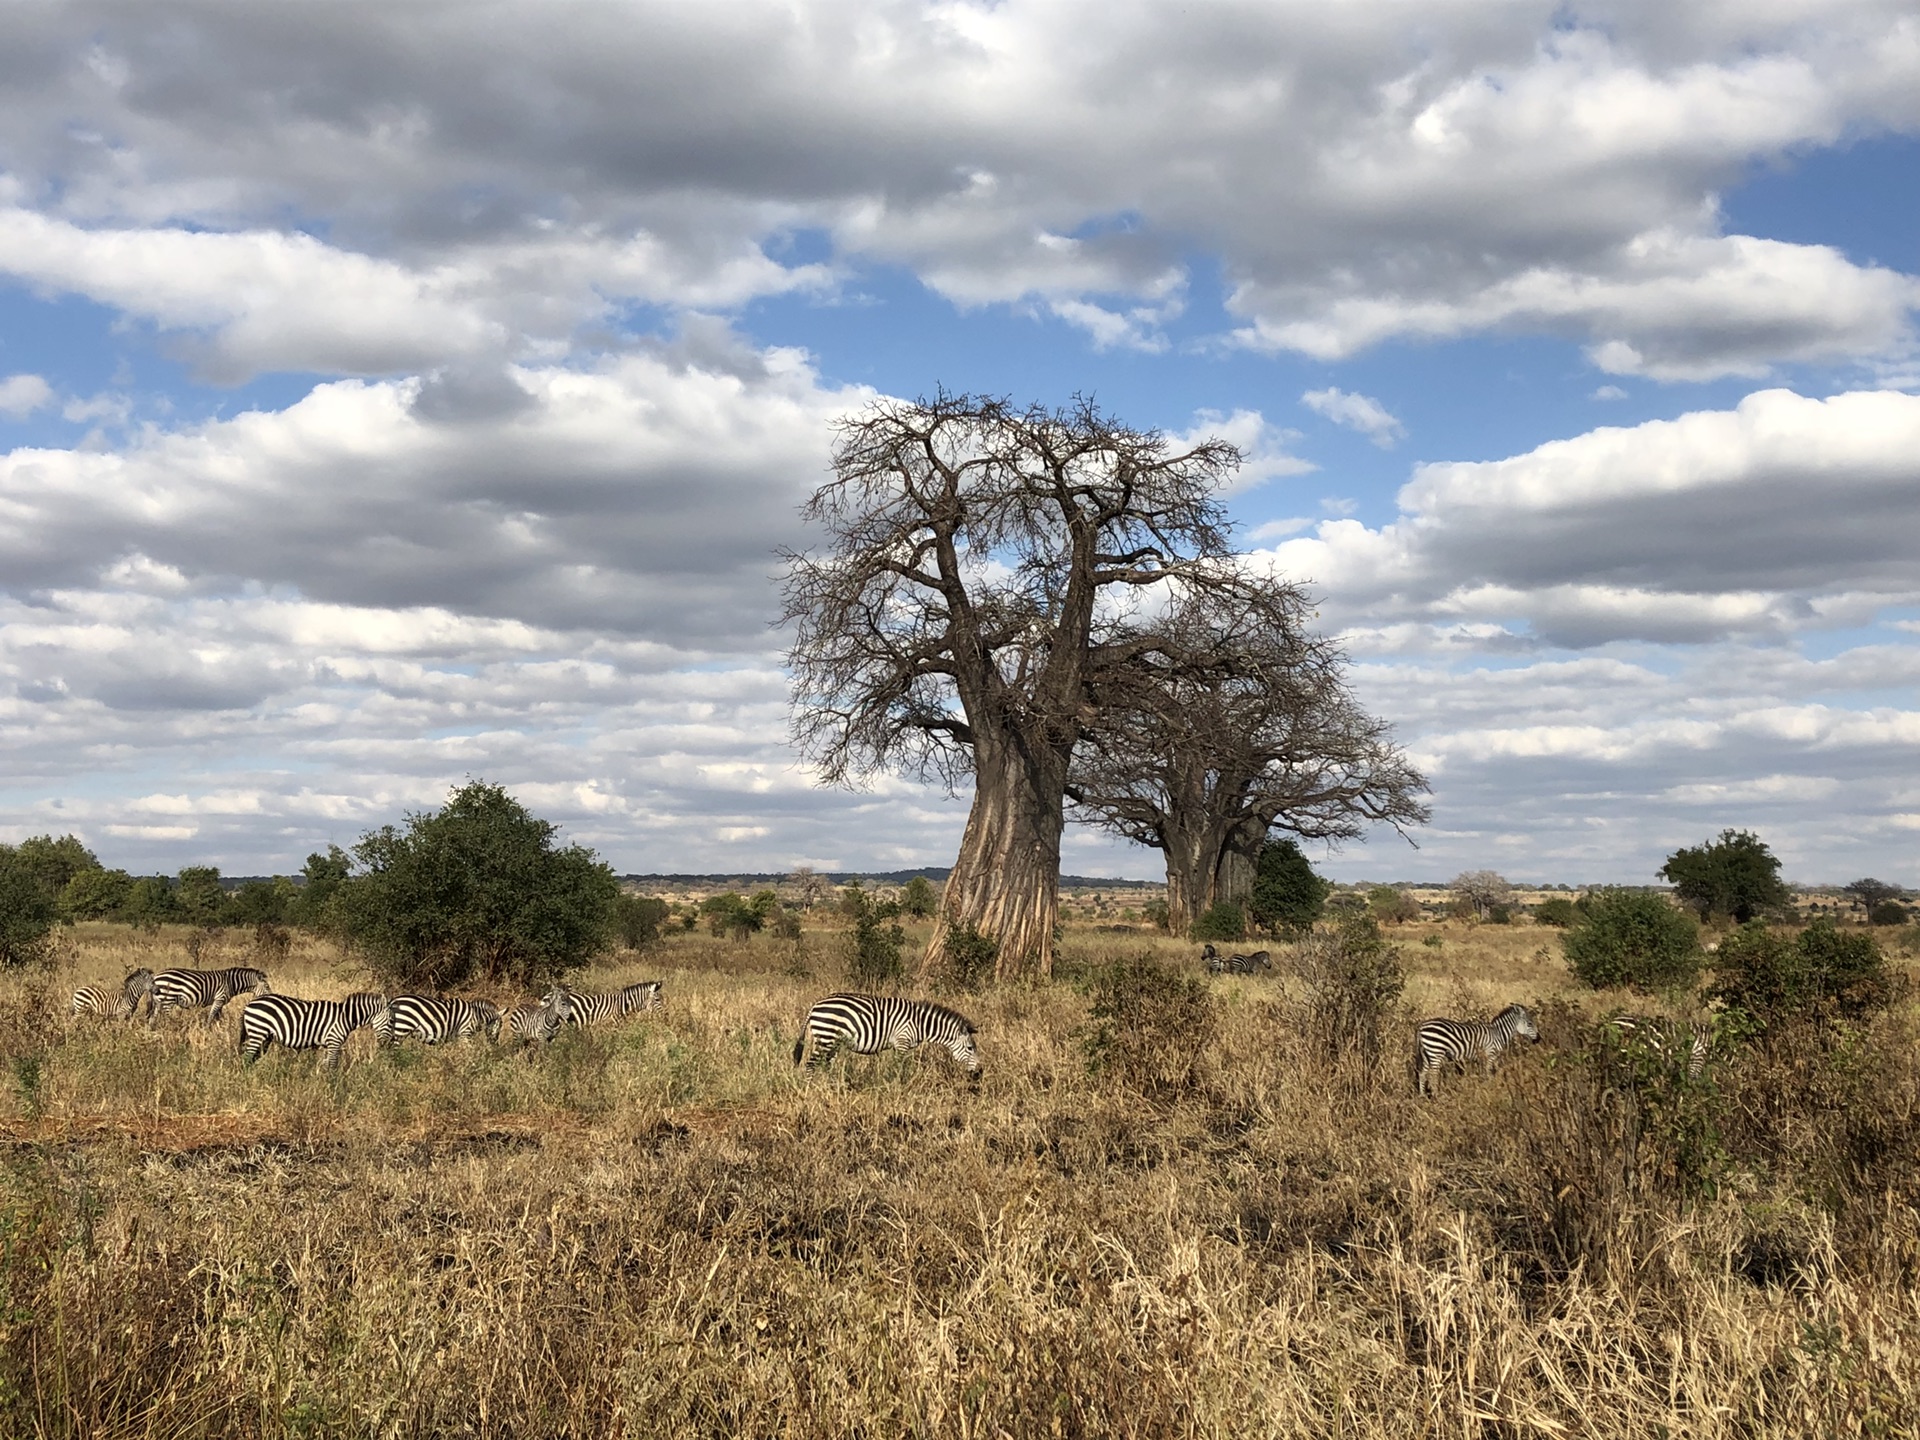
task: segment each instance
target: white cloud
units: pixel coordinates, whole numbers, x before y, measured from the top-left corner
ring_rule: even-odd
[[[22,373],[0,379],[0,414],[15,419],[23,419],[50,402],[53,396],[52,388],[45,379],[36,374]]]
[[[1380,448],[1390,448],[1405,435],[1404,426],[1377,399],[1331,387],[1306,392],[1300,397],[1303,405],[1337,424],[1362,434]]]

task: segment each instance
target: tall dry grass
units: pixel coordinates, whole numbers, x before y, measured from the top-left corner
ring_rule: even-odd
[[[1192,1067],[1138,1055],[1111,1063],[1088,1020],[1108,965],[1147,948],[1186,958],[1190,948],[1102,932],[1069,933],[1058,983],[957,999],[979,1023],[986,1074],[977,1092],[938,1054],[851,1059],[824,1075],[796,1074],[786,1054],[809,1002],[840,982],[831,936],[733,946],[690,935],[593,980],[665,979],[666,1009],[607,1034],[566,1035],[543,1055],[477,1046],[378,1055],[358,1036],[338,1077],[296,1054],[240,1065],[231,1017],[212,1032],[165,1017],[154,1031],[60,1017],[71,984],[177,958],[182,937],[91,929],[71,939],[59,972],[0,980],[6,1154],[0,1173],[0,1433],[25,1435],[1544,1436],[1897,1435],[1920,1427],[1920,1230],[1913,1219],[1917,1081],[1904,1020],[1817,1053],[1757,1053],[1720,1072],[1707,1098],[1720,1147],[1704,1180],[1685,1173],[1680,1101],[1621,1089],[1580,1021],[1612,998],[1572,996],[1549,931],[1411,927],[1399,937],[1413,971],[1399,1023],[1526,999],[1541,1009],[1550,1043],[1417,1103],[1394,1044],[1369,1081],[1334,1075],[1302,1034],[1302,990],[1287,978],[1209,981],[1211,1042]],[[364,982],[335,952],[302,936],[274,980],[295,994],[343,994]]]

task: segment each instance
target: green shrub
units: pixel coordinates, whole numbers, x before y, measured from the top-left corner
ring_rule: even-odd
[[[944,952],[947,981],[958,988],[969,991],[977,991],[993,978],[998,952],[998,942],[969,925],[956,925],[949,928],[945,939]]]
[[[1199,918],[1193,928],[1193,939],[1203,941],[1238,941],[1246,936],[1246,914],[1239,904],[1226,901],[1213,903]]]
[[[903,912],[917,919],[923,919],[932,915],[937,907],[939,896],[930,880],[925,875],[916,875],[910,879],[902,892],[900,901]]]
[[[906,937],[902,927],[880,912],[881,907],[864,904],[855,916],[848,943],[848,972],[850,984],[862,990],[878,989],[897,982],[903,974],[902,953]]]
[[[0,967],[12,968],[42,961],[50,954],[52,928],[58,920],[57,901],[32,864],[12,846],[0,846]]]
[[[1567,961],[1577,978],[1594,989],[1623,985],[1644,991],[1690,986],[1698,976],[1701,960],[1697,923],[1656,893],[1623,889],[1598,892],[1591,896],[1584,915],[1563,940]]]
[[[1489,905],[1487,913],[1487,923],[1498,925],[1510,925],[1514,917],[1513,906],[1502,903]]]
[[[623,894],[616,899],[614,910],[614,923],[623,945],[630,950],[642,950],[657,942],[672,909],[668,903],[658,898]]]
[[[1578,920],[1580,914],[1572,900],[1556,897],[1543,902],[1534,909],[1534,917],[1537,923],[1564,929],[1572,927]]]
[[[736,892],[727,892],[709,897],[700,904],[700,912],[706,919],[710,933],[717,937],[729,937],[742,942],[764,927],[764,914],[753,906],[746,897]]]
[[[1298,934],[1308,932],[1323,910],[1332,885],[1315,872],[1295,841],[1286,839],[1263,846],[1256,863],[1256,874],[1248,908],[1254,925],[1275,934]]]
[[[1401,924],[1419,919],[1422,913],[1420,905],[1410,892],[1391,886],[1374,886],[1367,893],[1367,907],[1373,918],[1382,924]]]
[[[1725,917],[1743,925],[1757,917],[1788,911],[1792,897],[1779,876],[1780,861],[1754,833],[1728,829],[1717,840],[1682,849],[1669,856],[1659,874],[1674,884],[1677,895],[1703,920]]]
[[[1153,1098],[1170,1098],[1195,1087],[1202,1057],[1217,1028],[1217,1004],[1203,979],[1171,969],[1150,952],[1120,960],[1099,972],[1090,987],[1090,1026],[1082,1041],[1091,1072]]]
[[[1171,913],[1168,904],[1161,900],[1153,900],[1146,903],[1142,911],[1143,917],[1162,933],[1171,933]]]
[[[1350,1055],[1370,1071],[1377,1068],[1392,1013],[1407,981],[1397,950],[1385,942],[1374,919],[1365,915],[1349,918],[1332,934],[1315,934],[1300,942],[1294,964],[1306,988],[1302,1029],[1313,1048],[1331,1065]]]
[[[1857,1019],[1888,1007],[1901,995],[1903,978],[1889,971],[1875,938],[1863,930],[1840,931],[1830,920],[1820,919],[1791,939],[1756,920],[1724,939],[1714,957],[1711,996],[1746,1013],[1761,1030],[1795,1019]]]
[[[1877,927],[1898,927],[1906,924],[1909,919],[1909,913],[1906,907],[1896,900],[1885,900],[1871,907],[1868,912],[1868,924]]]

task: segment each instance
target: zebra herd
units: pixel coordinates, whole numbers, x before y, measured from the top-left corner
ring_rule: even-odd
[[[74,991],[67,1013],[123,1020],[134,1018],[144,999],[149,1027],[163,1010],[206,1010],[205,1023],[213,1024],[229,1002],[243,995],[251,997],[241,1013],[239,1050],[244,1062],[253,1063],[274,1043],[289,1051],[321,1049],[329,1066],[340,1062],[348,1039],[357,1029],[371,1029],[383,1047],[411,1038],[430,1045],[478,1037],[497,1043],[504,1030],[511,1039],[550,1042],[562,1027],[587,1028],[658,1007],[662,982],[646,981],[609,993],[582,992],[557,984],[537,1004],[519,1005],[504,1013],[486,1000],[360,992],[339,1000],[308,999],[273,993],[266,972],[251,966],[218,970],[170,969],[156,973],[144,967],[127,974],[118,992],[99,984],[83,984]]]
[[[75,990],[68,1012],[131,1020],[146,999],[149,1025],[163,1009],[206,1009],[209,1025],[235,997],[250,995],[240,1021],[240,1054],[250,1064],[276,1043],[288,1050],[322,1050],[327,1064],[338,1065],[350,1034],[369,1027],[383,1048],[409,1037],[430,1045],[479,1037],[546,1043],[567,1026],[586,1028],[656,1009],[661,1003],[662,982],[644,981],[607,993],[579,992],[559,983],[537,1002],[518,1005],[504,1012],[485,1000],[360,992],[335,1001],[274,994],[263,970],[242,967],[214,971],[138,969],[127,976],[119,992],[91,983]],[[796,1067],[812,1046],[811,1068],[823,1067],[840,1048],[860,1055],[933,1044],[943,1048],[978,1081],[980,1070],[974,1022],[938,1002],[839,992],[813,1005],[791,1050]],[[1431,1095],[1436,1071],[1481,1060],[1487,1069],[1517,1041],[1540,1042],[1535,1016],[1516,1002],[1488,1021],[1429,1019],[1415,1030],[1413,1071],[1416,1094]],[[1658,1059],[1672,1063],[1684,1050],[1687,1077],[1698,1080],[1711,1054],[1708,1034],[1663,1018],[1616,1013],[1601,1024],[1616,1044],[1638,1044]],[[1209,944],[1202,957],[1211,973],[1246,975],[1272,968],[1268,952],[1220,957]]]

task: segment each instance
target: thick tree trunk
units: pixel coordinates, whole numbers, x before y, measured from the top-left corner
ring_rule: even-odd
[[[968,927],[996,942],[995,978],[1046,977],[1052,974],[1054,929],[1056,925],[1067,756],[1039,747],[976,744],[975,794],[960,852],[946,885],[933,935],[920,967],[922,979],[936,978],[946,967],[946,938],[953,927]]]
[[[1213,861],[1200,837],[1181,833],[1168,827],[1163,854],[1165,858],[1169,933],[1177,937],[1185,938],[1207,902]]]
[[[1214,887],[1213,900],[1246,905],[1251,898],[1255,873],[1255,862],[1253,856],[1229,844],[1219,855]]]

